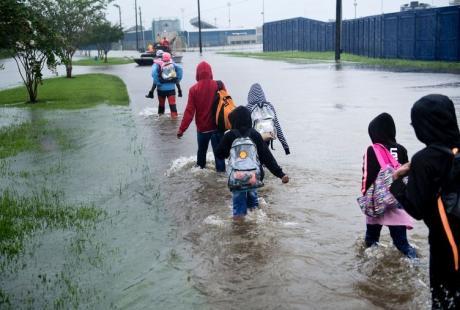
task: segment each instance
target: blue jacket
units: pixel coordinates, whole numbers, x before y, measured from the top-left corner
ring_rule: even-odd
[[[154,82],[157,86],[157,89],[161,91],[166,91],[175,90],[175,84],[174,82],[166,83],[161,83],[160,81],[159,74],[160,68],[158,64],[154,64],[152,68],[152,75]],[[177,75],[177,82],[181,81],[183,72],[182,67],[174,63],[175,68]]]

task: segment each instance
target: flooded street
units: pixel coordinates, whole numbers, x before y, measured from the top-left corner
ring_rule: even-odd
[[[64,133],[68,148],[57,147],[51,135],[42,150],[0,160],[1,189],[13,188],[25,193],[46,188],[62,192],[67,202],[93,204],[107,214],[90,228],[71,230],[47,230],[35,234],[27,242],[24,253],[12,262],[0,261],[5,267],[0,282],[1,292],[8,294],[11,308],[173,309],[430,309],[427,230],[419,221],[407,235],[421,257],[418,262],[407,261],[393,245],[387,228],[382,229],[381,247],[364,250],[365,220],[356,202],[360,192],[362,156],[370,141],[367,131],[369,121],[382,112],[389,112],[395,120],[398,142],[406,147],[410,157],[423,146],[416,139],[410,123],[410,108],[417,99],[432,92],[450,96],[460,113],[460,76],[451,74],[396,72],[358,68],[351,64],[338,66],[332,63],[282,62],[232,57],[211,53],[202,56],[188,53],[183,58],[184,78],[181,84],[185,96],[178,99],[178,111],[184,112],[188,90],[195,81],[195,68],[199,61],[206,60],[213,68],[215,79],[222,79],[237,105],[246,105],[249,87],[256,82],[261,84],[269,101],[274,104],[291,152],[287,157],[279,142],[275,141],[274,156],[292,180],[286,185],[266,171],[265,186],[259,192],[262,208],[252,213],[244,223],[236,224],[231,220],[231,195],[227,188],[225,175],[215,173],[211,153],[208,157],[208,169],[201,170],[194,167],[197,146],[194,122],[180,141],[175,137],[180,121],[156,114],[157,96],[154,103],[144,97],[151,85],[150,67],[138,67],[134,64],[103,68],[73,67],[76,74],[98,72],[118,75],[126,83],[131,101],[129,107],[102,106],[75,111],[5,108],[0,108],[0,126],[43,118],[54,130]],[[6,71],[0,71],[0,88],[10,87],[21,81],[10,61],[6,60]]]

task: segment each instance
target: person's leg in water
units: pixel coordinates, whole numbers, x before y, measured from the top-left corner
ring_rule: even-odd
[[[156,85],[157,84],[153,83],[151,88],[149,92],[149,93],[144,97],[153,99],[154,97],[154,92],[156,88]]]
[[[163,115],[165,112],[165,105],[166,97],[162,96],[159,95],[159,93],[156,95],[158,95],[159,105],[158,109],[158,113],[159,115]]]
[[[410,259],[415,258],[417,257],[415,249],[410,245],[407,239],[407,230],[406,226],[387,226],[389,227],[391,238],[392,236],[393,243],[397,249]]]
[[[176,101],[175,95],[170,95],[166,98],[168,98],[168,102],[170,107],[171,117],[172,118],[174,119],[177,118],[178,114],[177,112]]]
[[[253,211],[257,209],[258,209],[259,205],[258,202],[258,198],[257,189],[253,189],[255,190],[249,190],[247,193],[247,207],[249,211]]]
[[[247,192],[243,191],[233,191],[232,193],[233,209],[233,219],[236,221],[242,221],[246,215],[247,213]]]
[[[379,242],[380,234],[382,227],[382,225],[376,224],[367,224],[366,227],[365,243],[366,247],[370,247],[377,244]]]
[[[182,97],[182,90],[179,82],[177,82],[176,85],[178,92],[178,97]]]
[[[197,132],[198,151],[197,152],[197,164],[201,169],[205,168],[206,164],[206,156],[208,148],[209,142],[211,138],[213,132],[207,132],[205,133]]]
[[[460,309],[460,272],[453,269],[454,263],[453,258],[447,258],[442,250],[438,248],[434,249],[430,245],[430,265],[429,269],[430,275],[430,285],[432,301],[432,309],[440,310],[443,309]]]
[[[219,172],[225,172],[225,160],[217,158],[215,155],[215,153],[223,137],[223,133],[218,132],[220,131],[216,131],[212,134],[211,139],[211,145],[213,150],[215,162],[216,171]]]

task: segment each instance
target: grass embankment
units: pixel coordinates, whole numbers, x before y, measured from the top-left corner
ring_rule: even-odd
[[[352,62],[372,66],[401,69],[408,69],[424,71],[430,71],[449,72],[460,73],[460,62],[436,61],[424,61],[416,60],[394,59],[372,58],[367,57],[344,53],[341,56],[341,60],[347,62]],[[249,57],[273,60],[293,60],[297,59],[308,60],[318,60],[333,61],[335,56],[334,52],[311,52],[289,51],[285,51],[283,52],[223,52],[222,54],[241,57]]]
[[[134,63],[132,59],[125,57],[124,58],[118,57],[110,57],[107,59],[107,63],[103,61],[105,60],[103,59],[99,59],[95,60],[94,58],[80,59],[73,62],[73,65],[78,66],[102,66],[115,65],[132,64]]]
[[[83,75],[78,75],[70,79],[64,77],[47,79],[43,80],[43,85],[40,85],[38,91],[38,102],[32,105],[25,102],[29,100],[26,88],[23,86],[0,91],[0,105],[13,105],[16,107],[24,107],[66,109],[75,109],[92,107],[98,104],[119,105],[128,105],[129,99],[126,86],[121,79],[115,76],[104,74],[87,74]]]
[[[36,231],[44,229],[49,229],[82,228],[94,222],[102,216],[104,212],[91,205],[72,205],[64,203],[60,193],[44,190],[34,193],[30,196],[24,197],[15,192],[4,189],[0,196],[0,256],[10,259],[19,254],[23,251],[25,239]]]

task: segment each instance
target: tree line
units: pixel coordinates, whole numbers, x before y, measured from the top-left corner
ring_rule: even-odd
[[[107,63],[107,55],[111,48],[112,43],[120,40],[123,36],[123,32],[120,26],[111,24],[105,17],[106,6],[113,0],[0,0],[0,50],[4,50],[6,54],[14,59],[29,96],[30,103],[37,103],[38,87],[42,82],[42,72],[46,65],[50,70],[55,71],[58,64],[66,65],[66,78],[72,78],[72,60],[76,50],[89,46],[97,47],[99,54],[104,54]]]

